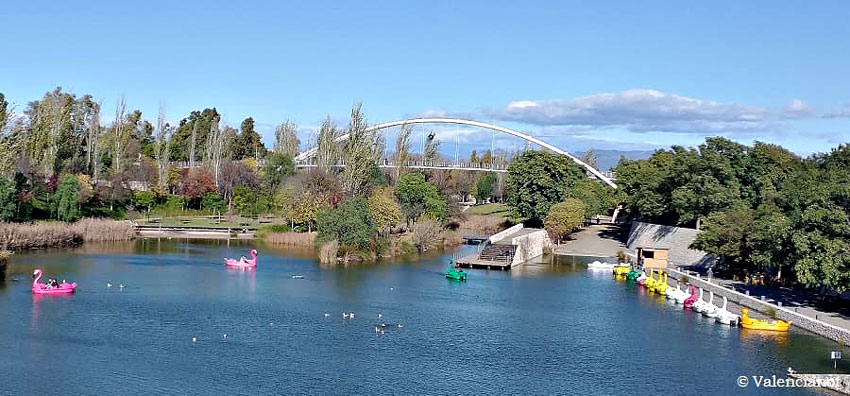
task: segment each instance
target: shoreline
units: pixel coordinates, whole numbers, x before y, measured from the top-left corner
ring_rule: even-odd
[[[714,291],[716,295],[728,297],[729,301],[741,306],[751,309],[765,315],[772,310],[776,313],[775,317],[780,320],[791,321],[791,325],[839,343],[845,346],[850,346],[850,330],[823,321],[791,310],[783,306],[771,303],[763,299],[758,299],[752,296],[722,286],[699,277],[681,272],[673,268],[667,268],[666,271],[675,282],[686,276],[689,282],[708,291]]]
[[[199,239],[256,239],[256,230],[242,229],[223,229],[191,227],[164,227],[142,226],[136,226],[136,230],[139,237],[146,238],[176,238]]]

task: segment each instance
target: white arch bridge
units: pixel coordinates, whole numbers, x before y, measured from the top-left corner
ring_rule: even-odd
[[[545,142],[535,137],[507,128],[482,122],[462,119],[429,117],[430,118],[415,118],[383,123],[367,127],[368,131],[381,130],[405,125],[422,124],[442,124],[463,125],[481,128],[517,137],[540,146],[558,154],[566,156],[575,163],[581,166],[591,175],[597,178],[609,186],[616,189],[617,187],[610,172],[602,172],[591,166],[565,151],[551,144]],[[502,172],[506,169],[488,168],[481,166],[470,166],[466,164],[461,164],[456,161],[454,164],[444,163],[421,163],[413,162],[407,165],[412,168],[439,169],[482,170]],[[296,165],[300,167],[307,167],[314,166],[308,161],[317,155],[317,148],[312,148],[298,154],[295,158]],[[337,138],[337,143],[349,139],[349,134],[345,134]],[[394,164],[384,163],[386,167],[395,166]]]

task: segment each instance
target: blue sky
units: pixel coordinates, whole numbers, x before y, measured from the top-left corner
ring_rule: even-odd
[[[454,115],[495,123],[534,133],[570,151],[598,148],[623,150],[698,144],[706,136],[726,136],[742,142],[760,140],[782,144],[801,154],[824,151],[850,139],[850,5],[847,1],[651,2],[500,2],[496,1],[364,2],[135,2],[126,6],[114,1],[61,2],[19,1],[0,7],[4,57],[0,57],[0,90],[19,108],[56,86],[103,100],[107,115],[122,92],[131,108],[138,108],[152,121],[161,102],[166,105],[168,119],[177,121],[192,110],[215,106],[232,125],[252,115],[269,143],[273,126],[287,119],[297,120],[305,137],[327,114],[343,123],[353,101],[362,101],[369,120],[377,123],[421,114]],[[466,148],[490,148],[489,132],[451,128],[437,130],[446,141],[459,132]],[[503,147],[522,145],[506,137],[497,144]]]

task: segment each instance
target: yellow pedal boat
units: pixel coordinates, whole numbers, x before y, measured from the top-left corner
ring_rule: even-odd
[[[774,331],[781,331],[783,332],[788,331],[791,323],[790,321],[772,320],[760,320],[748,317],[748,308],[743,308],[741,311],[741,318],[740,322],[742,327],[746,329]]]
[[[613,268],[613,272],[614,276],[623,277],[624,277],[628,274],[631,269],[631,267],[627,265],[618,265]]]

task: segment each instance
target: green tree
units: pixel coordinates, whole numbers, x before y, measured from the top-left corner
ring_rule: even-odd
[[[349,137],[342,151],[342,160],[346,165],[341,174],[342,185],[345,192],[350,195],[360,195],[367,191],[370,182],[373,178],[377,164],[382,154],[383,142],[378,131],[371,131],[367,130],[368,125],[361,111],[361,104],[357,103],[353,106],[347,132]]]
[[[256,194],[248,188],[240,186],[236,186],[233,191],[233,204],[235,209],[241,214],[254,214],[254,206],[256,202]]]
[[[202,199],[201,204],[202,209],[206,210],[212,213],[221,213],[225,208],[225,202],[222,196],[217,192],[211,192],[204,195]]]
[[[359,197],[345,199],[336,210],[324,209],[317,214],[317,229],[318,233],[317,240],[321,243],[337,240],[341,243],[361,249],[366,249],[370,246],[372,238],[377,230],[371,216],[366,199]]]
[[[508,204],[518,216],[534,220],[541,220],[546,217],[552,205],[562,201],[568,196],[568,192],[581,180],[587,177],[581,169],[572,163],[570,159],[564,156],[541,151],[527,151],[513,160],[508,169],[508,176],[506,181],[507,199]]]
[[[609,196],[612,192],[609,188],[598,181],[593,179],[586,178],[582,180],[577,181],[576,185],[568,193],[568,197],[575,198],[582,200],[585,204],[586,208],[585,216],[589,218],[599,214],[605,214],[610,207],[610,201]]]
[[[189,116],[181,120],[175,132],[171,135],[169,144],[170,150],[170,156],[173,161],[189,161],[193,132],[196,150],[194,160],[199,160],[203,154],[199,149],[208,139],[208,134],[212,127],[213,123],[220,119],[221,116],[215,108],[206,108],[201,111],[192,111]]]
[[[408,223],[415,220],[423,214],[426,214],[438,220],[444,220],[448,218],[448,206],[446,201],[439,192],[436,187],[426,182],[424,176],[420,173],[410,173],[403,176],[394,189],[395,194],[400,204],[405,218]]]
[[[73,175],[65,175],[62,180],[56,192],[55,198],[57,203],[57,218],[62,221],[73,221],[79,218],[80,211],[79,208],[79,198],[80,194],[79,190],[78,179]]]
[[[16,187],[15,182],[0,175],[0,221],[12,221],[16,216],[17,203],[16,200]]]
[[[235,148],[236,151],[233,158],[238,160],[257,157],[261,158],[265,157],[267,150],[260,136],[254,129],[255,123],[252,117],[247,117],[241,124],[241,132],[238,138],[238,143]]]
[[[497,179],[496,175],[493,173],[488,173],[481,177],[478,181],[475,187],[475,195],[477,203],[482,204],[486,202],[491,196],[493,192]]]
[[[144,191],[138,190],[132,192],[132,201],[136,208],[140,208],[148,212],[153,206],[155,202],[156,197],[154,193],[150,191]]]
[[[585,218],[586,206],[584,202],[579,199],[573,198],[567,198],[564,202],[558,203],[552,206],[544,221],[544,227],[551,233],[557,236],[557,243],[560,243],[562,237],[570,233],[580,227]]]
[[[278,190],[286,178],[295,174],[295,166],[291,157],[280,153],[272,153],[267,158],[267,162],[263,174],[262,182],[264,192],[271,193]]]

